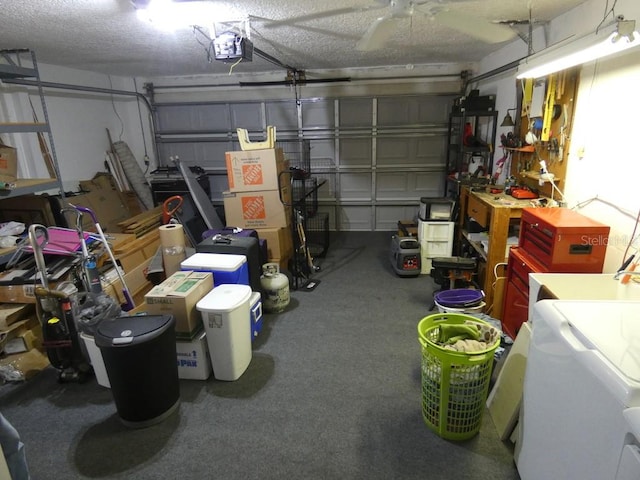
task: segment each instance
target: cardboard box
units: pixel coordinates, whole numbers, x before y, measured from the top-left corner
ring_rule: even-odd
[[[275,190],[279,189],[278,178],[279,174],[288,169],[288,163],[285,159],[281,148],[246,151],[232,151],[225,154],[229,191],[236,192]],[[280,182],[284,185],[290,185],[289,174],[283,174]]]
[[[46,354],[37,349],[32,349],[27,352],[10,355],[0,358],[0,366],[4,367],[9,366],[11,367],[13,372],[17,374],[18,378],[15,380],[28,380],[50,365],[48,358]]]
[[[0,181],[9,182],[15,181],[17,177],[17,150],[14,148],[0,143]]]
[[[144,296],[154,285],[147,279],[146,272],[150,263],[153,258],[148,258],[135,268],[124,274],[124,280],[136,305],[144,302]],[[122,291],[122,284],[115,269],[111,269],[102,277],[102,285],[103,291],[109,295],[121,304],[125,303],[124,293]]]
[[[0,330],[7,329],[12,324],[22,319],[31,314],[34,310],[34,304],[22,304],[9,303],[5,304],[0,304]]]
[[[293,243],[291,231],[290,227],[282,227],[278,228],[261,228],[256,230],[260,239],[264,239],[267,243],[267,252],[268,258],[279,258],[288,256],[293,250]]]
[[[197,332],[202,326],[202,321],[200,313],[196,308],[196,303],[213,289],[213,278],[212,273],[187,271],[180,271],[175,273],[161,284],[154,287],[144,296],[148,314],[172,314],[176,321],[176,337],[182,339],[192,339]]]
[[[261,228],[277,228],[290,226],[291,207],[283,205],[278,190],[270,190],[266,191],[238,192],[223,192],[226,223],[237,227],[254,229]],[[281,189],[282,197],[285,203],[291,204],[291,190],[289,184]]]
[[[418,234],[418,223],[412,220],[399,220],[398,223],[398,237],[413,237],[417,238]]]
[[[209,355],[206,337],[206,332],[203,330],[196,338],[190,341],[184,340],[177,340],[176,347],[178,371],[178,377],[182,379],[207,380],[211,374],[212,370],[211,360]]]
[[[124,271],[128,273],[152,258],[156,253],[160,245],[159,228],[155,228],[137,239],[134,235],[126,234],[119,234],[117,238],[125,235],[133,237],[124,243],[120,243],[113,247],[113,252],[116,259],[120,264]]]
[[[0,302],[7,303],[23,303],[34,304],[36,303],[35,292],[35,286],[32,282],[31,284],[15,285],[0,285]],[[55,288],[54,285],[49,284],[51,288]]]

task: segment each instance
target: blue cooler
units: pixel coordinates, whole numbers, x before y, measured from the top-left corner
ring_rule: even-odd
[[[196,253],[181,262],[181,270],[188,271],[209,272],[213,273],[213,278],[214,286],[225,284],[236,284],[249,285],[249,277],[248,266],[246,256],[233,254],[201,253]]]
[[[253,292],[250,298],[250,314],[251,322],[252,342],[256,338],[262,329],[263,321],[263,317],[262,304],[260,292]]]

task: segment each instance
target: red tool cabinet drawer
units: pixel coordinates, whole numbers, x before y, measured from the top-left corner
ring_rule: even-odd
[[[527,253],[520,248],[513,246],[510,250],[507,271],[507,280],[504,298],[502,318],[502,328],[511,338],[515,338],[522,324],[527,321],[528,317],[529,291],[529,273],[547,273],[547,270],[530,257]]]
[[[522,212],[519,242],[518,246],[550,272],[597,273],[602,272],[610,228],[579,213],[565,208],[525,208]]]

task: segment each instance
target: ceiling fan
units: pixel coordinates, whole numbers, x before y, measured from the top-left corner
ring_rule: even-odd
[[[441,0],[375,0],[371,5],[340,8],[287,19],[270,22],[264,26],[270,28],[278,26],[292,25],[313,20],[355,13],[377,10],[387,10],[384,14],[376,19],[368,28],[356,45],[356,49],[360,51],[371,51],[383,48],[398,26],[398,21],[417,14],[425,15],[434,21],[449,28],[459,31],[487,43],[500,43],[511,39],[517,34],[509,26],[490,22],[477,17],[449,9],[448,5],[461,0],[452,0],[448,2]]]

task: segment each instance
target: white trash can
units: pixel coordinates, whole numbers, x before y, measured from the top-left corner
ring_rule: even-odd
[[[250,310],[251,286],[238,284],[223,284],[217,286],[196,304],[197,310],[201,312],[213,369],[214,377],[219,380],[230,381],[235,381],[245,372],[252,358],[252,340]]]

